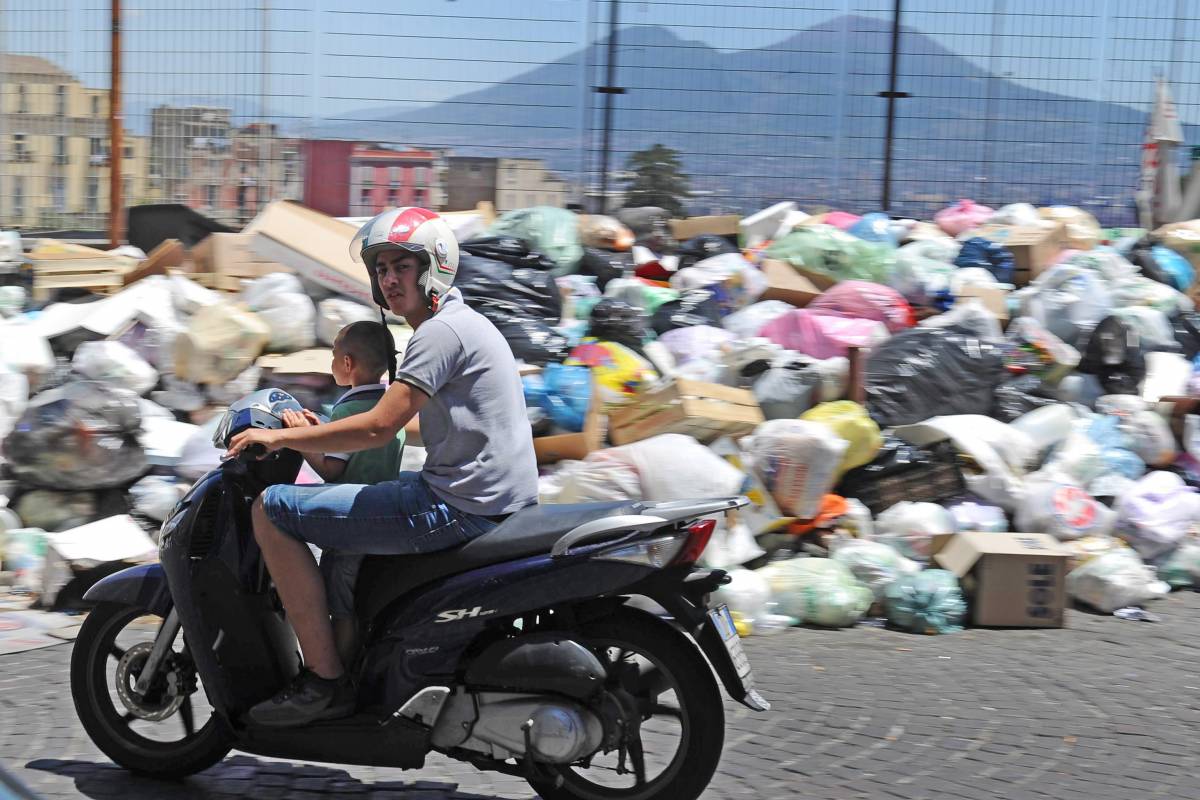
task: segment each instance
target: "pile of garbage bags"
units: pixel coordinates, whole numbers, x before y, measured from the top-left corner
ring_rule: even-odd
[[[965,199],[922,221],[836,211],[810,215],[785,202],[738,221],[674,221],[660,208],[627,208],[608,217],[540,206],[508,212],[463,237],[456,285],[466,302],[500,330],[520,364],[530,428],[541,461],[540,503],[745,495],[750,503],[720,520],[700,562],[731,576],[714,598],[729,605],[742,634],[772,633],[794,625],[840,628],[868,619],[916,634],[951,634],[972,623],[980,589],[973,568],[945,556],[959,535],[1047,534],[1067,568],[1061,584],[1072,601],[1106,615],[1150,603],[1174,589],[1200,588],[1200,317],[1194,307],[1199,221],[1152,231],[1106,229],[1077,207],[985,206]],[[282,367],[268,356],[328,348],[343,325],[380,316],[358,300],[282,271],[215,292],[178,273],[145,277],[112,296],[45,303],[12,286],[0,295],[0,529],[12,530],[0,558],[31,587],[43,534],[128,514],[151,534],[191,483],[218,462],[211,429],[223,405],[257,388],[280,385],[320,412],[340,394],[324,366]]]

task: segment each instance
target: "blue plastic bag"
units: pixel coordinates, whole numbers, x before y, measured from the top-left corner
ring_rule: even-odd
[[[584,366],[568,366],[551,362],[540,375],[525,376],[523,382],[526,404],[543,409],[550,417],[556,426],[568,432],[582,432],[585,417],[591,401],[591,370]]]
[[[886,213],[874,212],[865,215],[847,230],[848,233],[862,240],[896,247],[898,243],[893,232],[890,219]]]
[[[986,269],[1001,283],[1013,283],[1015,266],[1011,252],[1002,244],[980,237],[975,237],[964,242],[954,263],[958,268],[975,267]]]
[[[1152,254],[1158,266],[1170,279],[1177,290],[1187,292],[1195,278],[1195,272],[1191,264],[1185,257],[1173,250],[1164,246],[1157,245],[1152,248]]]

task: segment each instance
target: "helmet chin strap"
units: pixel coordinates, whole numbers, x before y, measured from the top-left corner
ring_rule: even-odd
[[[387,354],[388,382],[389,385],[395,382],[397,369],[397,353],[394,340],[387,325],[385,309],[380,308],[381,323],[383,330],[384,343]]]

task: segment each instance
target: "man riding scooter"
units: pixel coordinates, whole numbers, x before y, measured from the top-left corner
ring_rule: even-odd
[[[303,652],[305,667],[291,685],[249,711],[250,720],[264,726],[292,726],[349,715],[354,712],[354,689],[335,646],[322,579],[307,543],[351,553],[392,555],[424,553],[456,547],[492,529],[508,515],[537,501],[537,469],[520,379],[508,343],[491,323],[466,305],[453,283],[459,260],[458,243],[448,224],[432,211],[413,207],[385,211],[362,226],[352,245],[352,254],[366,265],[377,305],[405,318],[414,331],[394,380],[373,410],[321,426],[244,431],[231,440],[228,455],[233,456],[255,444],[271,452],[285,447],[300,451],[351,452],[373,448],[391,439],[417,412],[428,456],[422,471],[401,473],[399,480],[373,485],[271,486],[253,503],[253,531]]]

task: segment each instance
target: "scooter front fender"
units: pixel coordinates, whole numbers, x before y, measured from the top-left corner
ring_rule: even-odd
[[[172,602],[164,571],[160,563],[154,563],[131,567],[112,574],[102,579],[87,590],[83,599],[91,603],[113,602],[144,609],[156,615],[165,617],[171,608]]]

